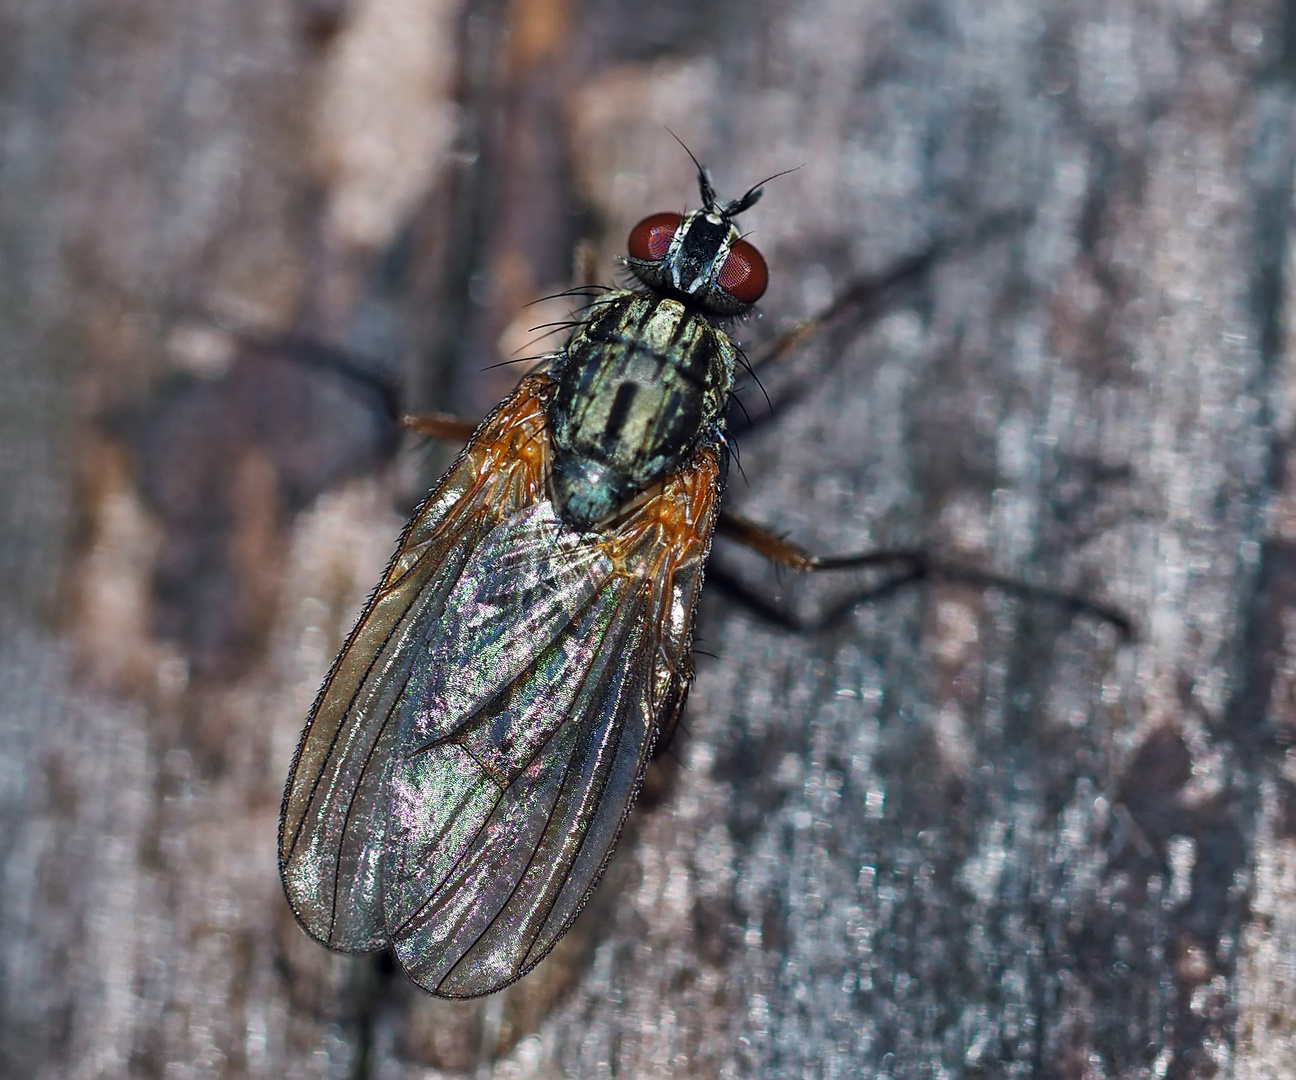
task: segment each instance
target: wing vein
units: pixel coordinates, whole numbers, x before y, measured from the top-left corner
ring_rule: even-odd
[[[558,793],[546,816],[546,823],[524,867],[496,913],[466,947],[461,949],[459,957],[450,967],[438,982],[438,988],[444,985],[477,944],[484,939],[508,908],[525,880],[538,855],[543,839],[548,833],[562,800],[562,794],[575,767],[577,755],[573,754],[565,764]],[[601,693],[613,675],[613,668],[604,665],[598,675],[598,686]],[[581,678],[580,691],[585,691],[592,669]],[[617,605],[616,614],[621,616],[627,600],[623,598]],[[561,893],[561,886],[549,906],[549,912]],[[617,730],[614,748],[619,745],[622,732]],[[530,955],[531,947],[529,945],[525,957]],[[553,737],[558,736],[559,726]],[[544,919],[538,924],[543,927]],[[584,834],[580,840],[583,846]]]
[[[342,864],[341,851],[350,828],[354,807],[382,737],[401,702],[409,676],[407,671],[398,691],[393,693],[377,733],[364,757],[356,783],[350,789],[339,835],[338,854],[334,867],[334,882],[330,910],[330,937],[336,924],[338,899],[340,891]],[[383,642],[367,666],[352,695],[346,711],[348,717],[374,669],[392,639],[409,618],[410,611],[414,606],[413,601],[384,637]],[[448,595],[462,577],[464,566],[460,565],[452,580],[446,580],[442,590]],[[330,746],[329,761],[346,721],[338,727]],[[321,769],[312,792],[312,803],[323,773]],[[430,556],[426,553],[419,560],[420,565]]]
[[[330,915],[330,937],[336,924],[338,897],[341,890],[341,875],[342,865],[341,850],[350,827],[353,810],[374,755],[391,720],[401,700],[402,694],[395,694],[378,728],[378,734],[374,739],[360,767],[359,777],[350,791],[340,833],[338,845],[338,855],[334,864],[334,883],[332,895]]]
[[[303,802],[303,811],[293,831],[292,841],[288,847],[286,859],[290,860],[296,852],[298,843],[328,766],[333,760],[339,742],[362,692],[380,659],[404,622],[409,608],[396,620],[371,658],[342,712],[343,719],[338,724],[329,742],[328,749],[322,759],[322,764],[313,777],[308,797]],[[335,678],[343,668],[343,658],[348,657],[370,616],[384,595],[391,595],[395,588],[394,584],[385,588],[380,585],[374,592],[339,653],[312,710],[310,721],[302,737],[299,755],[310,740],[310,732],[318,720]],[[431,556],[426,552],[400,580],[403,580]],[[390,563],[393,567],[403,551],[403,539]]]
[[[434,901],[441,885],[453,876],[455,872],[473,852],[473,843],[464,846],[463,852],[447,870],[437,887],[431,890],[427,899],[401,923],[398,929],[392,934],[393,938],[401,936],[410,926],[423,915]],[[545,751],[562,732],[564,725],[558,725],[548,737],[527,760],[526,764],[518,769],[519,776]],[[473,715],[479,715],[501,698],[508,695],[508,690],[516,687],[527,679],[529,672],[524,669],[509,684],[508,689],[502,691]],[[488,826],[491,818],[507,794],[509,785],[502,787],[492,807],[491,813],[486,816],[482,825],[472,839],[474,844]],[[474,761],[485,775],[490,776],[490,770],[470,749],[461,742],[454,742],[460,751],[464,753]],[[573,615],[567,626],[578,621],[593,605],[598,596],[595,591]],[[443,743],[453,741],[453,737],[434,740],[408,756],[409,759],[421,752],[425,752]],[[577,694],[584,688],[590,676],[588,669],[583,676]],[[501,913],[516,890],[516,885],[501,908]],[[495,920],[491,921],[482,933],[486,932]],[[572,764],[569,760],[567,767],[569,770]],[[567,774],[564,770],[564,781]],[[542,836],[547,829],[541,831]],[[555,799],[555,809],[558,804]],[[454,965],[449,970],[453,971]]]
[[[563,893],[563,885],[560,885],[554,892],[545,909],[544,917],[537,923],[540,929],[529,946],[523,960],[523,968],[527,966],[526,961],[530,958],[548,920]],[[584,849],[592,831],[588,826],[583,830],[569,864],[573,866],[579,861],[580,855]],[[616,729],[616,739],[609,751],[609,757],[614,757],[621,744],[625,731],[625,723],[616,723],[615,718],[613,722]],[[623,823],[633,804],[633,798],[627,802],[621,816]],[[645,746],[652,736],[652,732],[648,731],[645,738]],[[606,788],[608,778],[605,777],[603,787]],[[618,703],[618,714],[620,711],[620,703]],[[601,875],[602,866],[599,871]]]

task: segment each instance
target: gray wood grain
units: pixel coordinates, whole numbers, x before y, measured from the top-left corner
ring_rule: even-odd
[[[362,0],[0,4],[0,365],[0,1073],[34,1077],[1285,1076],[1296,1053],[1296,514],[1288,465],[1294,415],[1290,320],[1296,15],[1272,3],[720,2]],[[1046,601],[941,579],[884,592],[812,633],[792,633],[734,601],[734,582],[808,621],[878,583],[852,574],[800,582],[721,542],[714,561],[731,585],[705,598],[687,732],[660,770],[594,903],[552,959],[508,993],[467,1005],[426,999],[379,960],[328,955],[295,928],[276,881],[274,833],[282,781],[309,699],[441,452],[393,447],[383,388],[400,386],[405,406],[484,410],[517,374],[488,366],[526,339],[524,303],[587,275],[613,281],[626,230],[645,213],[693,203],[692,168],[665,128],[685,139],[728,195],[789,166],[742,222],[772,266],[761,316],[733,328],[751,354],[846,291],[936,247],[933,262],[872,304],[851,305],[766,378],[777,416],[751,388],[730,504],[819,551],[924,544],[948,558],[1118,606],[1137,622],[1137,639]]]

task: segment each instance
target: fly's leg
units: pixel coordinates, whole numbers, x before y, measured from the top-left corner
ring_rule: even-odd
[[[713,564],[708,575],[725,592],[766,619],[793,631],[810,632],[832,625],[863,601],[879,599],[910,583],[934,579],[996,589],[1017,598],[1054,605],[1072,615],[1092,617],[1115,627],[1125,641],[1134,638],[1134,626],[1130,617],[1117,608],[1078,594],[1032,584],[954,561],[934,557],[922,548],[884,550],[828,556],[818,556],[735,514],[722,510],[717,521],[717,533],[730,538],[780,565],[797,571],[812,572],[880,567],[894,569],[888,577],[861,593],[857,592],[810,620],[802,619],[777,606]]]
[[[802,345],[820,333],[854,316],[859,321],[870,321],[889,308],[905,289],[926,274],[951,245],[934,244],[904,260],[880,274],[867,275],[857,279],[840,292],[824,310],[777,336],[749,358],[753,373],[758,376],[786,361]]]
[[[861,276],[846,286],[824,310],[775,337],[746,358],[747,371],[761,388],[769,408],[746,415],[741,408],[728,416],[728,428],[735,436],[764,425],[798,400],[822,370],[795,363],[800,349],[822,335],[830,336],[835,332],[855,333],[890,310],[921,282],[939,262],[960,250],[981,246],[998,237],[1017,232],[1029,222],[1025,214],[1016,212],[993,216],[965,235],[935,241],[880,273]]]
[[[479,424],[450,414],[434,413],[403,416],[401,422],[404,427],[428,438],[450,442],[467,442]]]

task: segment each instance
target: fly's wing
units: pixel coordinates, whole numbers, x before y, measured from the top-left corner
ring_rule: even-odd
[[[281,828],[281,863],[286,890],[305,928],[333,947],[359,951],[391,944],[411,977],[434,993],[458,998],[488,993],[522,975],[545,955],[576,915],[611,854],[663,718],[686,688],[693,614],[714,517],[720,467],[710,446],[609,530],[581,535],[561,525],[544,495],[550,458],[542,407],[549,380],[535,375],[482,426],[460,462],[415,517],[389,570],[320,694],[290,778]]]
[[[606,533],[578,534],[560,524],[548,502],[518,513],[491,531],[465,565],[439,628],[408,684],[393,770],[383,885],[386,919],[397,957],[411,978],[433,993],[452,998],[490,993],[523,975],[546,955],[583,906],[613,850],[664,718],[685,689],[693,615],[711,532],[719,472],[713,450],[705,449],[654,496]]]
[[[384,921],[378,868],[387,821],[386,781],[397,733],[394,719],[413,664],[436,629],[464,565],[484,534],[500,521],[544,498],[549,453],[544,402],[553,385],[545,375],[532,375],[483,422],[466,449],[411,520],[380,583],[335,662],[312,709],[289,776],[281,814],[279,844],[280,870],[286,893],[301,925],[315,938],[335,949],[360,952],[383,948],[390,940]]]

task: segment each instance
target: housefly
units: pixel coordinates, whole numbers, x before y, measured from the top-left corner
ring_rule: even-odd
[[[585,309],[564,350],[545,359],[482,423],[408,524],[386,571],[335,661],[312,708],[292,765],[280,817],[279,854],[282,885],[302,927],[330,949],[358,953],[390,948],[412,981],[439,997],[468,998],[500,990],[532,969],[572,925],[606,867],[655,749],[665,744],[679,717],[693,676],[691,645],[703,571],[717,526],[784,565],[815,570],[926,558],[919,551],[818,558],[718,510],[726,467],[725,412],[742,355],[718,323],[747,311],[767,288],[767,264],[734,223],[761,196],[761,184],[725,203],[699,167],[701,210],[653,214],[631,229],[626,262],[636,287],[603,292]]]

